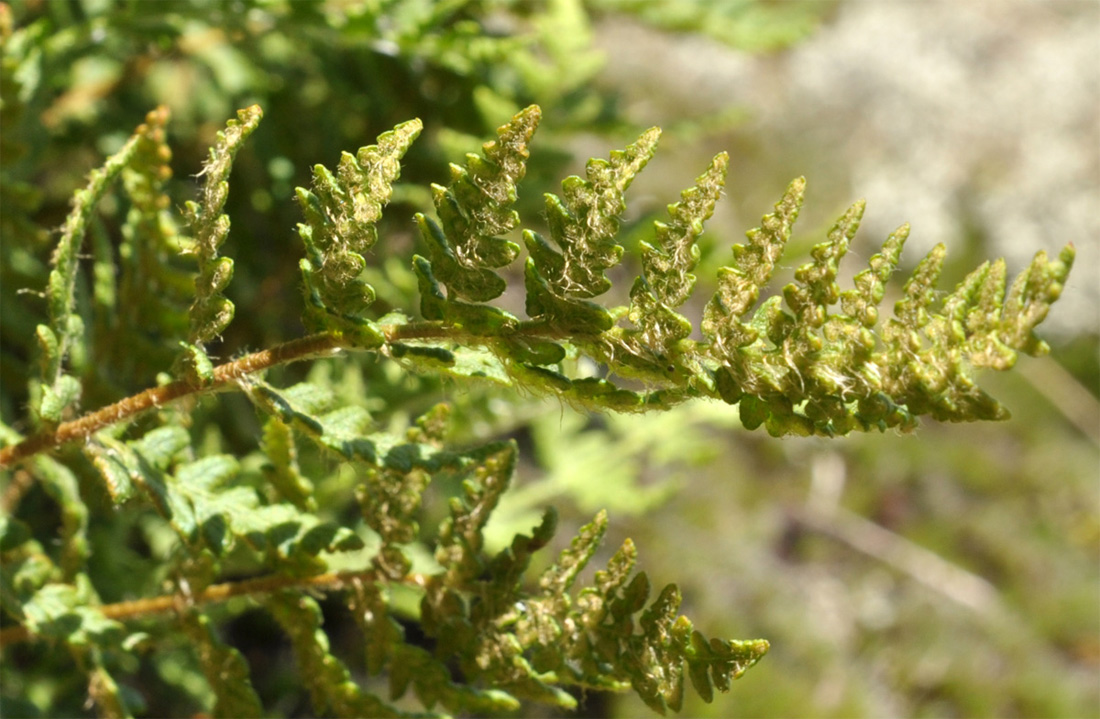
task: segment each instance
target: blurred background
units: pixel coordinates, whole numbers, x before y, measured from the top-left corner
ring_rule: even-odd
[[[780,287],[851,201],[866,197],[868,210],[844,271],[854,275],[898,224],[913,224],[901,269],[908,271],[938,241],[948,245],[944,290],[986,258],[1004,256],[1018,273],[1036,252],[1075,243],[1079,261],[1041,334],[1053,346],[1050,358],[1022,358],[1013,373],[984,375],[980,382],[1014,414],[1006,423],[947,426],[928,421],[915,434],[779,440],[740,428],[734,408],[701,402],[656,416],[595,416],[489,388],[459,389],[364,357],[311,370],[373,413],[381,426],[398,427],[443,398],[455,404],[458,443],[511,435],[519,441],[525,463],[490,528],[498,547],[533,524],[548,503],[562,513],[559,544],[603,507],[612,515],[604,560],[629,536],[654,584],[679,583],[686,613],[706,635],[770,640],[771,653],[710,706],[691,695],[682,715],[724,717],[1073,717],[1100,716],[1100,5],[1088,2],[769,2],[761,0],[449,0],[287,2],[28,0],[4,6],[0,277],[4,285],[0,409],[8,424],[21,414],[42,302],[14,290],[44,286],[52,235],[87,173],[121,145],[151,107],[167,104],[177,206],[193,195],[206,149],[235,109],[258,102],[266,118],[237,158],[227,209],[234,225],[226,250],[238,263],[228,294],[240,311],[216,351],[225,357],[301,335],[295,185],[307,185],[313,163],[330,165],[399,122],[420,116],[426,130],[407,156],[400,189],[387,214],[370,279],[379,291],[378,313],[417,307],[408,257],[416,250],[410,215],[431,206],[426,183],[446,181],[446,165],[479,148],[519,108],[538,102],[544,114],[519,204],[527,225],[538,228],[542,194],[655,123],[666,129],[657,155],[628,193],[627,244],[636,244],[719,150],[732,154],[728,189],[703,239],[697,298],[709,297],[717,269],[796,175],[809,178],[807,202],[774,284]],[[274,714],[309,715],[309,703],[278,677],[295,672],[288,650],[264,644],[261,617],[227,614],[224,633],[268,677],[256,685]],[[88,384],[130,393],[151,385],[178,349],[153,337],[148,354],[84,369]],[[212,445],[246,454],[256,448],[257,421],[247,404],[228,401],[195,427]],[[585,694],[579,716],[645,716],[650,712],[632,695]],[[340,650],[348,621],[335,599],[325,604],[327,627]],[[319,491],[344,500],[349,479],[317,477]],[[119,223],[109,203],[93,231],[110,240]],[[174,686],[160,665],[141,676],[148,683]],[[183,701],[148,708],[180,715]],[[298,380],[305,368],[287,368],[282,384]],[[616,278],[624,296],[635,268]]]

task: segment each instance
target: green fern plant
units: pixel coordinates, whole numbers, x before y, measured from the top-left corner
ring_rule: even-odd
[[[537,577],[530,578],[532,557],[552,540],[556,514],[548,509],[537,527],[494,554],[485,551],[484,528],[515,472],[516,445],[501,441],[463,450],[446,443],[448,407],[434,407],[404,432],[380,431],[367,410],[311,380],[279,387],[263,374],[279,365],[355,352],[372,352],[415,372],[489,382],[604,412],[658,411],[689,400],[713,399],[736,405],[743,426],[779,436],[913,428],[921,415],[949,421],[1004,419],[1009,413],[974,383],[976,369],[1010,369],[1019,353],[1042,354],[1049,348],[1033,334],[1060,293],[1075,254],[1069,244],[1054,261],[1041,252],[1008,287],[1004,262],[984,263],[937,304],[935,284],[945,252],[939,245],[915,268],[890,319],[879,320],[879,307],[909,230],[901,226],[844,291],[837,284],[838,267],[859,225],[863,204],[852,205],[780,292],[761,301],[800,210],[806,182],[797,178],[724,267],[696,325],[681,313],[694,291],[697,241],[721,194],[729,158],[718,154],[641,245],[640,270],[624,307],[601,304],[625,252],[618,241],[626,191],[656,150],[656,127],[544,197],[548,237],[526,227],[514,206],[541,111],[532,105],[432,191],[436,217],[415,216],[424,253],[411,260],[420,293],[419,319],[400,311],[372,318],[375,290],[362,279],[380,220],[420,122],[405,122],[331,169],[314,167],[312,188],[297,190],[305,255],[300,264],[307,336],[219,364],[207,352],[235,315],[225,292],[233,276],[233,260],[219,254],[231,227],[223,211],[234,154],[262,118],[258,107],[242,110],[211,149],[199,198],[183,212],[191,237],[181,237],[162,187],[166,175],[165,110],[157,110],[78,192],[53,254],[46,294],[50,322],[37,326],[41,371],[32,384],[27,436],[3,424],[0,463],[9,474],[0,529],[0,640],[8,653],[29,642],[46,643],[70,657],[99,713],[112,717],[140,712],[143,699],[119,681],[158,638],[184,636],[206,691],[203,709],[219,716],[258,716],[264,712],[244,656],[218,635],[216,606],[245,598],[283,629],[318,715],[405,716],[409,695],[425,712],[484,714],[515,711],[522,699],[575,708],[569,687],[634,691],[657,712],[680,709],[686,682],[708,701],[766,654],[768,642],[708,639],[679,613],[680,591],[672,584],[653,595],[628,539],[587,585],[577,586],[608,527],[601,511]],[[77,417],[76,405],[88,388],[69,370],[87,332],[76,301],[79,253],[95,206],[119,176],[130,199],[133,250],[155,256],[174,242],[197,261],[187,321],[173,321],[180,353],[162,384]],[[156,571],[138,579],[138,598],[105,603],[97,592],[87,533],[99,511],[151,522],[164,541]],[[243,458],[212,449],[186,429],[195,399],[236,391],[252,404],[264,424],[254,453]],[[348,468],[364,531],[332,520],[298,454],[304,444]],[[318,592],[341,595],[362,631],[363,673],[337,657],[323,629]],[[21,492],[37,481],[60,509],[59,551],[17,510]],[[431,484],[451,481],[462,487],[433,533],[421,528],[423,497]],[[492,304],[522,277],[526,318]],[[110,272],[97,274],[97,297],[112,297]],[[401,621],[414,621],[431,643],[413,642]],[[410,549],[427,535],[435,553],[424,557]],[[341,565],[341,557],[364,557],[358,566]]]

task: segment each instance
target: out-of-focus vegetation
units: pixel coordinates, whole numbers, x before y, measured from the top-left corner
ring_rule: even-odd
[[[488,389],[455,389],[431,377],[408,377],[389,364],[363,359],[347,367],[318,363],[310,377],[363,400],[379,422],[399,426],[443,398],[454,403],[460,442],[515,436],[523,451],[519,486],[503,500],[489,532],[501,542],[533,525],[545,503],[557,504],[571,530],[602,508],[610,510],[609,549],[633,536],[656,582],[680,581],[694,622],[716,636],[766,636],[773,643],[769,656],[712,705],[687,704],[689,716],[1082,716],[1100,713],[1100,571],[1096,335],[1085,332],[1054,347],[1053,359],[1029,360],[1022,374],[987,380],[1016,417],[1008,423],[924,427],[916,436],[863,436],[832,441],[775,439],[745,432],[725,405],[689,406],[654,416],[585,416],[555,404],[501,398]],[[697,113],[688,102],[657,119],[631,112],[629,82],[611,80],[619,57],[596,50],[600,29],[633,22],[660,33],[690,33],[775,58],[836,14],[835,4],[754,2],[468,1],[322,2],[83,2],[21,2],[3,7],[4,62],[22,70],[4,75],[2,121],[0,407],[6,423],[20,415],[35,354],[33,329],[45,314],[44,303],[15,291],[45,286],[52,237],[36,228],[60,226],[74,188],[153,106],[167,105],[175,196],[187,196],[216,133],[236,108],[259,103],[266,119],[237,158],[228,206],[237,272],[227,294],[243,311],[212,351],[224,358],[300,335],[298,209],[292,188],[307,185],[313,163],[334,164],[340,155],[413,116],[424,120],[424,134],[409,152],[368,273],[383,279],[377,311],[412,306],[417,284],[407,262],[416,245],[406,217],[431,205],[425,188],[520,108],[538,101],[545,116],[519,200],[529,218],[541,208],[541,194],[591,152],[593,134],[625,135],[658,121],[671,126],[671,186],[685,186],[699,166],[699,139],[734,138],[734,175],[729,202],[757,217],[798,168],[798,156],[769,159],[769,144],[746,133],[752,106]],[[308,714],[309,702],[285,679],[297,670],[267,615],[230,606],[220,631],[249,660],[259,693],[272,714]],[[154,686],[147,715],[174,715],[195,671],[178,647],[166,647],[165,657],[137,672],[144,691]],[[151,385],[177,351],[150,334],[147,352],[87,371],[113,392],[132,393]],[[258,424],[251,406],[228,401],[218,411],[231,416],[198,420],[211,445],[248,451]],[[126,538],[92,531],[96,562],[146,561]],[[632,698],[590,692],[581,715],[633,716],[646,710]],[[339,638],[354,621],[332,600],[322,606],[335,651],[358,655]],[[111,248],[121,223],[108,206],[91,228],[92,241]],[[33,488],[22,500],[22,513],[52,510],[49,499]],[[2,696],[8,702],[58,690],[30,683]],[[706,246],[718,254],[740,238],[712,232]],[[41,648],[19,648],[14,661],[44,661]],[[963,263],[984,250],[962,248],[976,234],[952,244]],[[321,457],[305,457],[303,469],[329,473]],[[106,601],[125,596],[124,587],[97,587]],[[636,223],[663,212],[640,201]],[[444,515],[446,498],[428,499],[427,512]],[[73,711],[80,711],[84,687],[74,686]],[[12,28],[27,30],[19,44],[8,40]],[[97,329],[109,343],[109,322]],[[214,429],[239,426],[237,436]],[[813,141],[788,138],[793,148]]]

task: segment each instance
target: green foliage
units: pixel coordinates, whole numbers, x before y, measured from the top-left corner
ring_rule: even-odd
[[[718,198],[729,160],[720,154],[642,246],[642,275],[633,283],[629,308],[604,307],[590,300],[612,287],[606,273],[623,259],[617,237],[625,190],[656,149],[657,129],[562,184],[564,199],[546,195],[547,217],[554,245],[525,229],[528,321],[481,302],[500,296],[508,282],[494,271],[517,259],[519,246],[501,237],[520,226],[514,203],[539,112],[534,106],[520,113],[462,167],[452,166],[450,187],[432,187],[439,219],[415,218],[431,257],[414,257],[426,320],[364,315],[375,295],[360,277],[404,155],[421,126],[408,121],[354,156],[344,153],[336,173],[315,167],[313,191],[300,189],[307,317],[320,332],[304,355],[287,348],[269,362],[302,359],[320,348],[377,351],[415,370],[489,379],[608,411],[661,409],[693,397],[716,397],[739,406],[745,427],[765,425],[771,434],[847,433],[851,430],[911,425],[919,413],[954,420],[1003,418],[1005,412],[970,382],[970,367],[1010,367],[1017,351],[1045,352],[1032,332],[1057,297],[1073,257],[1071,246],[1053,263],[1041,252],[1004,297],[1004,263],[982,265],[937,310],[930,306],[944,248],[938,247],[916,269],[876,345],[877,306],[908,229],[898,230],[844,293],[836,286],[838,264],[855,232],[864,207],[858,202],[842,217],[783,291],[753,309],[790,236],[806,184],[798,179],[719,276],[719,290],[705,307],[702,341],[690,340],[691,322],[674,311],[692,295],[698,238]],[[633,574],[636,551],[628,539],[590,586],[573,589],[608,528],[606,512],[584,527],[530,591],[525,580],[533,555],[552,539],[556,515],[549,511],[531,535],[518,534],[495,556],[485,550],[485,528],[515,473],[516,447],[503,441],[463,450],[446,446],[446,407],[433,409],[403,435],[375,431],[370,413],[310,381],[281,390],[255,376],[245,357],[228,370],[193,364],[180,370],[190,391],[237,387],[266,419],[256,461],[196,447],[185,428],[170,418],[125,440],[111,426],[135,411],[125,404],[84,437],[83,454],[113,505],[150,507],[177,536],[168,555],[182,632],[191,640],[215,716],[257,715],[263,711],[242,656],[215,634],[207,602],[227,592],[212,583],[232,564],[272,572],[275,584],[258,584],[254,594],[273,593],[261,603],[288,635],[316,711],[344,716],[397,715],[401,712],[355,682],[352,671],[331,650],[317,602],[293,589],[295,583],[354,588],[347,598],[362,628],[370,673],[389,673],[391,701],[412,691],[425,709],[459,713],[513,711],[519,699],[576,707],[562,686],[633,690],[658,713],[682,707],[685,675],[706,702],[763,656],[767,642],[706,639],[679,613],[680,590],[670,584],[651,601],[646,573]],[[27,450],[35,473],[66,511],[60,565],[45,557],[26,524],[7,519],[3,533],[5,610],[28,635],[52,639],[83,659],[92,696],[105,714],[125,715],[130,710],[99,655],[106,650],[128,652],[125,626],[100,614],[84,547],[89,510],[66,463]],[[205,358],[201,345],[223,330],[233,310],[221,294],[231,274],[231,261],[216,256],[229,227],[221,212],[234,153],[260,116],[255,108],[230,125],[210,153],[203,203],[187,205],[199,256],[189,346],[192,358]],[[158,164],[140,164],[137,149],[159,126],[146,123],[78,196],[54,257],[48,295],[55,328],[43,327],[45,366],[61,378],[65,343],[80,340],[71,291],[82,227],[109,180],[131,165],[153,187]],[[352,469],[364,530],[377,539],[377,552],[353,574],[332,574],[326,557],[366,549],[363,534],[322,519],[312,482],[299,464],[296,435]],[[424,540],[419,515],[428,486],[442,481],[461,482],[434,537],[434,569],[418,569],[409,548]],[[435,643],[431,651],[409,643],[393,616],[392,587],[415,587],[419,629]],[[144,225],[157,221],[165,202],[144,200],[133,207]],[[584,356],[607,365],[607,378],[578,376],[575,369]],[[613,375],[643,379],[642,392],[615,384]],[[461,682],[446,669],[458,665]]]
[[[694,243],[720,192],[727,160],[722,154],[669,212],[674,223],[656,225],[657,245],[642,244],[643,273],[633,285],[630,309],[601,306],[589,300],[612,287],[604,272],[621,261],[623,248],[615,243],[624,190],[653,154],[658,132],[652,130],[609,161],[591,160],[586,179],[570,178],[563,183],[564,201],[551,194],[546,197],[547,219],[556,248],[532,230],[523,233],[529,253],[525,268],[527,322],[493,307],[463,301],[492,299],[504,291],[504,282],[492,270],[516,256],[515,247],[498,239],[497,251],[467,249],[515,226],[515,216],[479,227],[465,217],[499,217],[503,211],[489,190],[470,192],[468,170],[453,169],[455,190],[435,189],[444,229],[420,215],[417,220],[434,259],[416,258],[424,317],[436,325],[393,325],[393,336],[422,343],[398,345],[392,355],[429,370],[432,363],[453,374],[483,374],[587,405],[622,411],[666,406],[693,397],[715,397],[740,406],[742,422],[751,429],[763,424],[772,435],[845,434],[857,430],[914,427],[919,414],[952,421],[1006,418],[1007,411],[973,384],[972,367],[1010,368],[1018,351],[1041,355],[1046,349],[1031,331],[1060,292],[1075,253],[1069,245],[1054,262],[1041,252],[1005,297],[1002,263],[978,269],[935,310],[932,304],[943,248],[937,248],[919,265],[877,340],[878,305],[909,228],[903,227],[891,236],[851,288],[842,292],[836,280],[839,263],[859,225],[864,205],[858,202],[844,214],[781,293],[756,306],[789,237],[805,192],[805,181],[797,179],[745,245],[734,246],[734,264],[719,271],[719,289],[707,304],[702,323],[703,342],[688,340],[692,323],[672,310],[690,297],[697,252]],[[608,373],[642,380],[647,388],[640,393],[603,379],[569,376],[563,361],[584,355],[607,366]],[[452,352],[461,345],[482,345],[500,360],[471,373],[459,368]],[[529,110],[500,130],[501,138],[518,136],[525,140],[515,157],[522,157],[532,128]],[[486,159],[470,158],[470,168],[501,167],[496,143],[485,146]],[[512,173],[499,197],[513,199]],[[438,265],[449,291],[445,296],[435,276]],[[624,314],[636,328],[616,326]]]
[[[467,303],[437,304],[436,276],[453,297],[476,301],[486,301],[501,296],[507,283],[491,270],[506,266],[516,258],[520,247],[499,237],[519,226],[519,215],[511,208],[517,197],[516,184],[526,172],[527,145],[542,115],[538,107],[532,106],[515,117],[513,121],[499,130],[499,140],[483,145],[483,156],[467,155],[467,168],[451,165],[451,183],[449,187],[432,185],[433,200],[440,219],[439,224],[419,213],[416,218],[422,239],[429,249],[431,263],[414,257],[414,266],[419,274],[422,285],[433,289],[423,293],[422,311],[426,319],[442,319],[441,310],[451,306],[468,325],[477,315],[461,315],[472,311]]]
[[[1071,245],[1053,262],[1042,252],[1008,289],[1004,262],[985,263],[936,304],[942,247],[932,251],[905,285],[892,319],[877,314],[909,228],[898,229],[844,291],[837,284],[839,264],[860,223],[861,202],[845,213],[780,294],[764,297],[801,206],[806,183],[798,179],[721,271],[713,298],[695,298],[698,239],[722,192],[729,157],[718,154],[640,246],[640,269],[623,307],[597,300],[625,296],[622,226],[628,187],[654,154],[659,131],[652,129],[543,198],[546,228],[534,223],[519,196],[541,110],[522,109],[429,195],[436,212],[414,217],[422,249],[403,276],[419,293],[419,320],[395,286],[382,286],[374,258],[399,231],[380,231],[385,206],[417,189],[396,184],[424,122],[405,121],[329,169],[315,165],[310,189],[297,188],[304,324],[314,335],[219,364],[209,351],[235,316],[228,283],[257,249],[225,243],[229,229],[228,176],[262,113],[253,105],[218,133],[203,170],[198,199],[174,213],[163,107],[153,112],[76,194],[48,265],[32,259],[45,234],[29,221],[34,192],[4,168],[4,279],[45,288],[46,322],[28,322],[16,346],[37,345],[41,371],[27,380],[31,414],[17,428],[6,396],[0,464],[11,469],[0,524],[0,633],[5,653],[4,705],[50,714],[79,711],[85,699],[107,717],[146,714],[159,685],[185,701],[169,711],[255,717],[271,709],[255,659],[235,647],[228,627],[243,617],[261,615],[290,647],[315,714],[336,716],[477,715],[518,711],[527,700],[575,710],[578,692],[631,689],[657,713],[682,709],[687,682],[706,703],[762,658],[769,643],[708,638],[680,613],[681,591],[675,584],[654,592],[630,538],[588,579],[610,521],[602,510],[550,561],[539,556],[554,541],[557,513],[547,509],[530,531],[490,527],[515,494],[516,442],[450,442],[447,405],[400,404],[401,387],[446,376],[465,390],[482,382],[607,412],[642,412],[707,398],[738,405],[742,426],[795,435],[912,428],[920,415],[955,421],[1006,418],[1007,412],[974,384],[974,369],[1010,369],[1018,354],[1048,351],[1033,331],[1057,298],[1074,257]],[[467,81],[503,59],[549,96],[569,97],[591,75],[593,59],[579,51],[587,24],[579,2],[553,2],[535,24],[546,53],[506,36],[488,37],[463,16],[469,2],[368,4],[349,14],[346,29]],[[65,53],[36,46],[49,22],[16,33],[5,27],[3,81],[5,124],[33,93],[35,63],[60,63]],[[318,26],[316,6],[291,4],[271,12],[285,38]],[[494,94],[480,84],[470,92],[484,116],[511,116],[524,92]],[[376,357],[399,381],[367,383],[350,353]],[[359,632],[351,640],[326,631],[333,602],[348,609]],[[158,387],[134,395],[132,388],[143,362],[157,372]],[[122,207],[117,247],[102,222],[111,203]],[[636,436],[651,445],[681,427],[673,422]],[[303,359],[314,363],[307,380],[276,366]],[[182,37],[188,17],[168,13],[162,23]],[[285,315],[258,305],[238,319]],[[84,279],[79,261],[87,240],[93,269]],[[229,66],[259,72],[247,57],[234,57]],[[687,315],[704,305],[697,332]],[[728,3],[728,14],[762,4]],[[78,419],[78,405],[102,408]],[[647,3],[623,8],[646,17]],[[339,386],[324,374],[346,371]],[[660,24],[686,26],[666,13]],[[367,53],[376,64],[389,50]]]
[[[35,411],[40,421],[48,426],[57,426],[66,408],[79,399],[81,391],[80,383],[76,378],[64,372],[63,366],[73,344],[82,338],[84,326],[82,317],[74,312],[78,250],[93,212],[113,181],[127,168],[140,180],[129,184],[135,195],[135,203],[145,203],[149,211],[158,201],[157,192],[159,180],[163,179],[163,126],[167,118],[165,112],[153,112],[128,142],[99,169],[90,175],[87,187],[74,195],[72,209],[61,230],[61,236],[53,253],[46,293],[50,323],[35,328],[40,352],[41,382],[32,388]]]
[[[715,157],[711,167],[697,181],[696,186],[683,192],[681,201],[667,208],[672,224],[655,223],[656,246],[643,241],[640,248],[643,275],[637,279],[631,291],[630,321],[641,329],[640,345],[668,350],[691,334],[692,326],[687,319],[673,311],[691,296],[696,278],[691,273],[698,261],[700,253],[696,241],[703,230],[703,224],[711,215],[718,200],[728,169],[728,156],[724,152]]]

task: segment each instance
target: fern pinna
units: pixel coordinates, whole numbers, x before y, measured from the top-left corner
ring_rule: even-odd
[[[362,277],[405,152],[422,129],[418,120],[403,123],[331,170],[316,166],[311,189],[298,188],[305,256],[300,263],[308,336],[216,366],[205,350],[233,319],[234,307],[223,293],[233,276],[233,261],[217,254],[231,227],[222,212],[234,153],[261,120],[258,107],[240,111],[212,148],[199,201],[185,206],[192,237],[181,237],[164,194],[166,110],[157,110],[78,194],[54,255],[47,293],[50,322],[37,327],[42,371],[32,385],[28,437],[4,425],[0,463],[26,481],[38,481],[61,509],[59,553],[17,511],[18,491],[8,491],[0,527],[5,652],[26,641],[48,642],[68,653],[85,675],[89,698],[105,716],[128,716],[142,701],[118,682],[156,637],[184,635],[201,673],[206,709],[220,716],[258,716],[264,712],[243,656],[219,636],[211,612],[216,604],[243,597],[268,613],[286,635],[317,713],[345,716],[404,716],[410,694],[428,714],[510,712],[526,699],[574,708],[577,699],[564,688],[633,689],[657,712],[680,708],[686,679],[707,702],[766,654],[768,642],[707,639],[679,612],[680,592],[673,584],[654,594],[628,539],[588,586],[576,586],[608,527],[600,512],[536,579],[526,578],[533,554],[550,542],[556,513],[494,555],[484,548],[484,528],[515,471],[516,445],[501,441],[467,450],[447,446],[447,406],[433,408],[402,434],[379,430],[368,411],[311,380],[279,388],[262,377],[275,365],[352,351],[375,352],[414,372],[498,383],[596,410],[639,413],[707,397],[736,406],[743,426],[776,435],[841,435],[856,431],[914,428],[920,416],[953,421],[1004,419],[1009,413],[973,382],[976,369],[1010,369],[1019,353],[1042,354],[1049,348],[1032,333],[1060,292],[1075,254],[1070,244],[1054,261],[1041,252],[1008,287],[1004,262],[984,263],[939,302],[933,302],[945,248],[935,247],[907,280],[890,319],[879,320],[879,307],[909,231],[906,225],[894,232],[846,290],[837,286],[838,267],[862,219],[862,202],[847,210],[782,291],[761,301],[802,205],[806,182],[797,178],[722,269],[697,326],[681,312],[695,289],[699,237],[721,194],[729,157],[717,155],[641,245],[640,268],[624,307],[601,304],[625,252],[618,239],[627,188],[654,154],[660,133],[656,128],[562,183],[561,195],[544,196],[547,235],[525,228],[514,206],[541,111],[534,105],[519,113],[462,166],[452,165],[449,184],[431,186],[436,216],[415,215],[422,251],[411,259],[420,298],[419,313],[371,314],[376,291]],[[189,309],[160,329],[178,331],[174,379],[74,419],[72,410],[85,388],[66,368],[85,331],[75,292],[78,255],[91,213],[113,180],[121,176],[132,203],[134,253],[163,251],[169,237],[198,260]],[[79,487],[94,480],[119,512],[155,522],[166,534],[163,567],[133,582],[148,595],[105,604],[99,595],[86,537],[93,512]],[[241,459],[195,442],[171,401],[228,390],[244,394],[264,421],[255,454]],[[316,481],[298,459],[303,442],[351,469],[364,533],[325,519]],[[361,628],[366,674],[387,676],[388,692],[332,654],[315,593],[340,592]],[[417,559],[408,549],[422,535],[422,497],[433,480],[460,479],[462,490],[433,534],[434,557]],[[407,638],[394,595],[413,596],[412,613],[431,648]],[[526,318],[492,304],[522,277]],[[360,565],[349,568],[335,558],[366,550],[365,535],[374,543]],[[244,561],[256,577],[231,582],[224,575]],[[110,272],[97,276],[106,298],[114,291]],[[167,613],[175,619],[139,624],[138,617]]]

